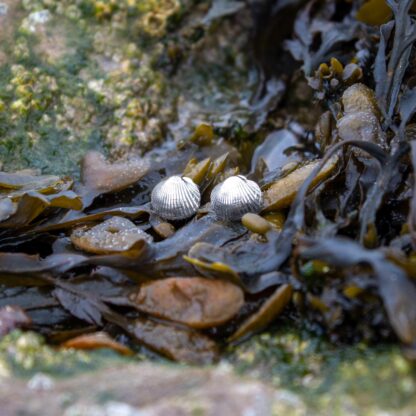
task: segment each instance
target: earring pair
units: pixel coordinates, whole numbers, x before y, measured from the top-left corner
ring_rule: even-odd
[[[223,182],[214,187],[211,193],[211,209],[218,219],[223,220],[235,221],[240,219],[245,214],[250,212],[255,213],[259,212],[262,206],[263,200],[262,193],[260,187],[254,182],[241,175],[237,175],[228,178]],[[189,177],[176,176],[172,176],[160,182],[153,190],[151,196],[151,205],[156,214],[167,220],[183,220],[195,215],[201,204],[201,195],[198,187]]]

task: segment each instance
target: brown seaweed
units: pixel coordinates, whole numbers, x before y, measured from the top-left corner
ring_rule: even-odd
[[[84,350],[109,349],[113,350],[123,355],[133,355],[134,353],[132,350],[122,344],[115,341],[105,332],[94,332],[96,333],[85,334],[77,336],[68,340],[61,344],[61,347],[65,349],[77,349]]]
[[[416,277],[415,254],[416,244],[415,125],[416,103],[414,48],[416,29],[411,0],[339,4],[304,0],[280,5],[272,10],[266,1],[255,32],[253,55],[262,66],[253,99],[244,99],[229,118],[198,120],[186,131],[184,140],[157,147],[141,157],[107,160],[100,152],[87,153],[82,163],[82,181],[28,172],[0,172],[0,318],[7,330],[26,325],[46,335],[50,341],[71,348],[111,348],[122,353],[131,353],[130,349],[113,341],[121,334],[127,334],[131,348],[148,348],[168,358],[189,363],[211,363],[218,358],[220,344],[240,341],[270,325],[275,319],[312,328],[336,342],[400,340],[411,357],[416,345]],[[239,222],[218,221],[210,212],[210,195],[214,186],[236,173],[246,174],[261,184],[266,205],[259,215],[248,214]],[[164,177],[183,174],[191,177],[200,188],[203,204],[193,219],[168,222],[156,216],[149,204],[151,190]],[[216,0],[198,27],[201,31],[223,18],[231,19],[249,12],[246,4]],[[244,126],[238,123],[241,108],[253,113]],[[381,14],[374,15],[374,8],[381,5]]]
[[[22,308],[13,304],[12,306],[7,306],[0,308],[0,338],[15,329],[20,328],[29,328],[33,322],[30,318]]]
[[[143,284],[139,290],[133,291],[128,295],[128,304],[143,312],[165,319],[172,320],[197,329],[207,328],[222,325],[236,315],[244,304],[244,295],[240,288],[224,281],[218,281],[196,277],[170,278]]]
[[[81,291],[70,284],[57,281],[58,287],[54,292],[60,303],[76,317],[89,323],[100,325],[104,319],[116,325],[131,335],[133,339],[153,350],[171,359],[192,364],[208,364],[214,362],[218,357],[218,350],[215,342],[204,335],[190,329],[140,317],[133,319],[128,319],[112,310],[103,303],[92,293]]]
[[[256,331],[260,331],[266,327],[279,315],[289,302],[291,298],[293,290],[291,285],[285,284],[278,288],[274,294],[269,297],[257,312],[248,318],[228,340],[230,342],[234,342],[244,337],[252,334]]]

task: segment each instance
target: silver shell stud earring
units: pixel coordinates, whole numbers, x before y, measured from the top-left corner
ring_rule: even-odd
[[[201,197],[198,186],[189,177],[173,176],[161,181],[158,185],[156,185],[151,194],[151,207],[155,213],[164,219],[169,220],[181,220],[189,218],[196,213],[200,205]]]
[[[240,220],[243,215],[247,213],[256,213],[261,210],[263,203],[262,191],[258,185],[254,182],[241,175],[228,177],[225,181],[217,185],[213,190],[211,194],[211,208],[218,219],[233,221]]]

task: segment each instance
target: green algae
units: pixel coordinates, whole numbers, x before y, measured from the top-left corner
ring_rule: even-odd
[[[97,100],[94,100],[80,81],[78,73],[81,67],[88,45],[87,41],[78,41],[86,33],[68,27],[67,32],[77,33],[79,37],[67,46],[65,36],[62,45],[56,45],[64,51],[55,62],[47,61],[53,57],[44,57],[39,47],[41,40],[27,29],[21,12],[14,16],[15,21],[14,46],[6,46],[6,63],[0,67],[0,98],[3,104],[0,127],[0,158],[2,169],[10,171],[29,167],[38,169],[44,172],[55,172],[61,174],[73,174],[78,171],[76,165],[87,149],[94,148],[101,149],[102,138],[99,133],[99,129],[88,123]],[[51,28],[58,23],[51,21]],[[47,34],[43,33],[44,40],[48,38]],[[75,120],[77,113],[82,117]]]
[[[404,359],[398,347],[390,345],[369,346],[361,345],[336,347],[307,332],[301,332],[286,328],[282,328],[256,336],[235,348],[229,350],[222,362],[230,366],[236,373],[271,384],[278,391],[288,392],[295,401],[292,410],[302,414],[322,414],[341,415],[354,414],[373,415],[384,411],[390,414],[412,414],[416,408],[416,369]],[[30,378],[39,373],[50,375],[59,379],[67,379],[83,373],[134,362],[153,360],[170,368],[184,366],[177,364],[169,363],[154,356],[137,354],[133,357],[123,357],[110,350],[101,350],[90,352],[71,350],[59,350],[48,346],[42,336],[31,332],[14,331],[0,341],[0,375],[4,377]]]
[[[361,414],[374,414],[381,410],[394,412],[405,409],[416,409],[416,370],[411,363],[406,360],[397,346],[389,345],[368,346],[361,344],[350,346],[335,346],[309,333],[287,328],[283,328],[256,336],[247,342],[230,351],[227,358],[238,373],[269,382],[276,388],[288,390],[298,395],[310,410],[317,413],[345,415],[357,412]]]
[[[9,40],[0,47],[0,168],[7,171],[34,167],[45,173],[79,175],[78,162],[88,149],[100,150],[116,158],[128,153],[141,154],[172,138],[178,141],[188,137],[197,123],[214,120],[224,123],[220,118],[249,95],[247,84],[248,72],[240,51],[247,36],[238,34],[233,25],[220,25],[212,31],[206,33],[201,21],[210,3],[173,0],[156,1],[128,0],[119,1],[107,0],[24,0],[17,2],[6,2],[9,6],[8,14],[3,18],[7,29],[1,35]],[[225,35],[238,41],[227,47],[222,47]],[[249,111],[234,118],[240,122],[249,119]],[[239,63],[239,70],[235,70],[236,59]],[[225,123],[231,125],[236,121],[230,120]]]
[[[55,349],[45,343],[44,339],[41,335],[29,332],[14,331],[0,340],[0,376],[7,377],[22,377],[26,378],[40,372],[54,376],[58,378],[65,378],[70,376],[74,376],[83,372],[97,370],[109,366],[133,361],[139,357],[127,359],[110,350],[99,350],[92,352],[86,352],[78,350],[66,349]]]

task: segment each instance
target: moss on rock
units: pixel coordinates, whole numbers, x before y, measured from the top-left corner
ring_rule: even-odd
[[[30,377],[40,372],[62,378],[75,375],[81,372],[94,370],[108,366],[113,366],[123,362],[127,362],[127,359],[109,350],[99,350],[92,352],[87,352],[68,349],[55,349],[47,345],[43,337],[32,332],[27,332],[15,331],[1,339],[0,344],[0,376],[5,377]]]
[[[336,347],[319,338],[308,333],[283,328],[259,335],[229,351],[228,359],[239,373],[269,382],[278,389],[286,389],[298,395],[310,410],[319,414],[345,415],[350,414],[379,414],[380,410],[393,412],[416,410],[416,369],[403,356],[399,348],[391,345],[368,346],[362,345]]]
[[[243,62],[242,47],[247,39],[239,27],[226,22],[211,30],[202,24],[202,19],[209,7],[209,1],[173,0],[156,1],[130,0],[115,1],[111,0],[23,0],[16,2],[8,0],[9,5],[6,16],[0,17],[5,24],[2,30],[9,40],[0,46],[0,164],[2,169],[9,171],[30,167],[49,173],[78,175],[78,161],[88,149],[97,149],[106,152],[115,158],[128,152],[142,154],[167,140],[188,138],[197,123],[223,117],[224,111],[231,109],[247,96],[248,69]]]

